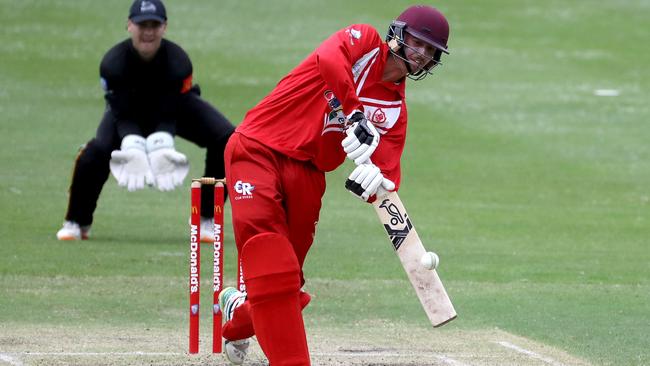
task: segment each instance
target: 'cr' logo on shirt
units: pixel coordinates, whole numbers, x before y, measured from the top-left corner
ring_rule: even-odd
[[[243,182],[240,180],[235,183],[235,191],[240,194],[246,196],[251,196],[253,191],[255,187],[249,183]]]

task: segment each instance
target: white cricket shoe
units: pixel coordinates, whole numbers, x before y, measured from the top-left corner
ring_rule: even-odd
[[[232,287],[228,287],[223,289],[219,295],[219,304],[225,317],[225,321],[231,320],[235,309],[245,301],[246,294],[239,291]],[[232,341],[228,340],[225,340],[225,352],[226,358],[233,364],[238,365],[242,365],[247,355],[250,343],[249,338],[245,339]]]
[[[224,346],[226,358],[233,364],[238,365],[242,365],[247,355],[250,342],[248,338],[240,340],[234,341],[225,340],[225,344]]]
[[[65,221],[62,228],[58,231],[56,235],[58,240],[87,240],[89,237],[90,225],[85,226],[81,226],[77,223],[72,221]]]
[[[213,243],[215,238],[214,237],[215,234],[214,229],[214,218],[210,217],[205,217],[201,217],[200,237],[200,241],[204,243]]]

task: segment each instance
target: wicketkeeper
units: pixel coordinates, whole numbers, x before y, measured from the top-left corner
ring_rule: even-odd
[[[400,158],[404,147],[407,128],[407,110],[405,100],[406,77],[417,80],[424,78],[439,64],[443,53],[447,53],[448,22],[439,11],[429,6],[410,6],[391,24],[385,41],[371,25],[355,24],[336,32],[279,82],[275,89],[248,113],[227,144],[225,155],[227,183],[229,188],[236,244],[241,257],[246,294],[229,287],[221,293],[220,302],[227,321],[223,330],[226,354],[233,363],[240,364],[246,355],[249,337],[255,335],[271,365],[310,365],[310,360],[301,311],[311,298],[301,290],[304,281],[302,266],[313,240],[325,187],[325,174],[341,165],[347,156],[357,164],[344,185],[355,196],[367,202],[398,188],[400,181]]]
[[[169,191],[181,185],[189,170],[189,164],[185,155],[177,151],[174,146],[175,136],[179,136],[207,150],[205,162],[205,176],[223,178],[225,174],[223,154],[227,140],[234,130],[233,125],[217,110],[200,97],[200,89],[192,80],[192,63],[182,48],[163,37],[167,27],[166,9],[160,0],[135,0],[131,6],[127,26],[131,37],[117,44],[106,53],[100,65],[101,85],[105,92],[106,108],[95,137],[82,147],[77,157],[70,186],[68,207],[63,227],[56,233],[59,240],[87,239],[100,193],[111,171],[120,186],[133,192],[151,185],[162,191]],[[202,197],[202,240],[211,242],[213,235],[213,197],[206,188]]]

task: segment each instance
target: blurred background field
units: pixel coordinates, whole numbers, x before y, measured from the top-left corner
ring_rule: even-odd
[[[446,14],[451,24],[450,55],[432,77],[408,86],[409,134],[403,161],[401,196],[425,245],[441,255],[440,273],[460,316],[438,333],[496,328],[555,347],[597,365],[649,365],[648,336],[650,329],[650,83],[648,41],[650,37],[650,0],[570,1],[495,0],[491,1],[439,1],[433,4]],[[125,26],[130,1],[0,0],[0,223],[0,322],[5,328],[111,326],[132,332],[140,327],[171,331],[186,327],[189,186],[167,194],[149,190],[129,194],[109,178],[100,200],[90,241],[70,243],[58,242],[54,237],[64,218],[71,167],[78,148],[93,136],[104,107],[98,74],[99,61],[108,48],[127,37]],[[275,85],[279,79],[331,33],[351,23],[371,23],[383,34],[391,20],[412,1],[191,1],[166,0],[169,22],[167,37],[183,46],[194,62],[194,79],[201,85],[203,95],[235,123]],[[342,186],[352,166],[347,164],[328,176],[328,186],[315,243],[305,265],[306,287],[315,298],[304,314],[308,328],[333,327],[380,320],[425,330],[428,323],[371,208],[354,199]],[[191,176],[201,176],[204,151],[184,141],[177,141],[177,148],[191,157]],[[228,283],[234,283],[232,230],[226,230]],[[210,265],[204,263],[204,302],[207,298]],[[615,90],[618,96],[597,96],[600,89]]]

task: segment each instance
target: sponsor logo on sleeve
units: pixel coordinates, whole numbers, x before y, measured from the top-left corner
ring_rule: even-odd
[[[349,28],[344,31],[348,34],[350,42],[351,45],[355,45],[355,44],[354,40],[358,40],[360,39],[362,35],[361,31],[353,28]]]
[[[342,132],[346,122],[346,118],[343,112],[341,103],[331,90],[326,90],[324,93],[324,97],[327,102],[331,112],[325,114],[323,131],[322,134],[335,131]]]

